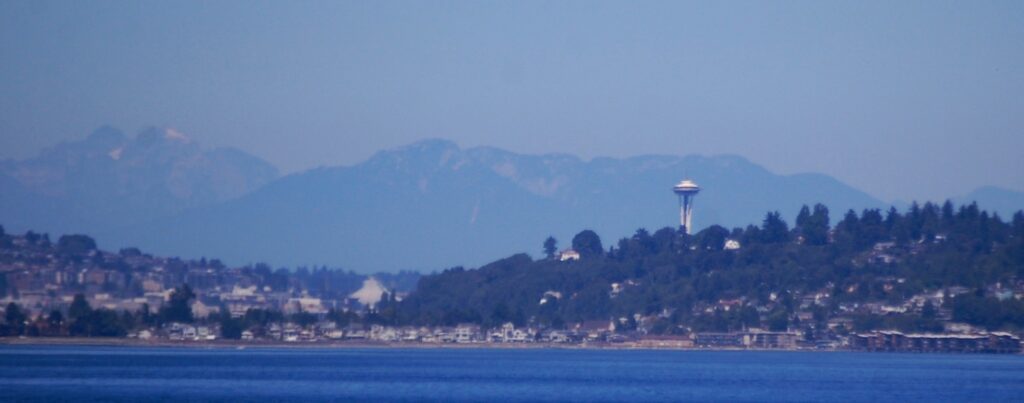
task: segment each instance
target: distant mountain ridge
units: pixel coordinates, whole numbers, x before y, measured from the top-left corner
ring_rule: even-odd
[[[139,226],[118,236],[162,253],[219,256],[233,262],[264,261],[285,265],[332,263],[367,272],[404,269],[432,270],[454,265],[475,265],[517,252],[539,253],[540,243],[549,235],[555,235],[564,247],[578,230],[590,227],[609,240],[628,235],[640,227],[651,229],[678,225],[677,201],[670,188],[687,173],[705,188],[696,200],[695,228],[716,223],[735,227],[759,222],[767,210],[780,210],[792,216],[802,203],[822,202],[839,211],[886,206],[883,202],[827,176],[815,174],[778,176],[738,156],[642,156],[623,159],[599,158],[588,161],[564,154],[524,155],[487,147],[462,149],[450,141],[428,140],[378,153],[363,163],[348,167],[321,168],[290,175],[238,199]]]
[[[259,158],[231,149],[205,150],[174,129],[147,129],[132,139],[110,127],[99,129],[85,140],[56,146],[27,161],[0,161],[0,223],[13,230],[33,229],[57,233],[93,233],[104,247],[136,246],[162,254],[187,257],[216,256],[233,265],[265,261],[278,266],[319,265],[339,266],[365,273],[406,269],[433,270],[456,265],[478,265],[522,251],[538,256],[542,240],[553,234],[564,248],[577,231],[590,228],[609,242],[643,227],[652,230],[678,224],[677,202],[670,187],[684,177],[693,178],[703,189],[696,199],[695,230],[714,224],[733,227],[760,223],[766,211],[780,211],[790,222],[801,205],[822,202],[831,209],[833,223],[848,209],[885,208],[890,205],[824,174],[777,175],[739,156],[656,155],[585,160],[566,154],[525,155],[490,147],[461,148],[451,141],[433,139],[379,152],[364,162],[350,166],[322,167],[277,178],[277,169]],[[975,201],[1007,218],[1024,206],[1024,194],[996,188],[983,188],[953,201]]]
[[[232,148],[203,149],[187,136],[173,129],[148,128],[132,138],[112,127],[102,127],[81,141],[67,142],[44,150],[36,157],[21,161],[4,161],[0,167],[0,221],[13,227],[45,229],[56,232],[89,232],[132,225],[158,217],[172,215],[191,208],[218,203],[249,193],[278,177],[278,169],[261,159]]]
[[[997,213],[1005,220],[1009,220],[1014,213],[1024,208],[1024,192],[1019,192],[993,186],[983,186],[963,196],[953,198],[952,200],[958,204],[967,204],[972,202],[976,202],[984,208]]]

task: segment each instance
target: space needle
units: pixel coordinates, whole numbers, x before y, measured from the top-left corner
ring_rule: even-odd
[[[693,180],[685,179],[674,186],[672,191],[679,196],[680,212],[680,226],[682,226],[687,234],[691,234],[691,227],[694,199],[697,194],[701,189]]]

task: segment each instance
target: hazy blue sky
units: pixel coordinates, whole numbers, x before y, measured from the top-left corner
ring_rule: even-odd
[[[232,145],[267,159],[289,172],[317,166],[358,163],[377,150],[429,137],[450,138],[464,146],[491,145],[521,152],[566,152],[588,157],[662,153],[739,154],[780,173],[825,172],[884,199],[941,198],[991,184],[1024,191],[1024,2],[949,1],[681,2],[309,2],[48,2],[3,0],[0,11],[0,158],[22,158],[58,141],[80,138],[104,123],[133,132],[146,125],[172,126],[211,146]]]

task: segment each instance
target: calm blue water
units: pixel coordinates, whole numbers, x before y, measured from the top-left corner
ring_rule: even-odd
[[[220,349],[38,346],[0,346],[0,401],[98,401],[237,400],[294,401],[325,400],[348,401],[642,401],[661,400],[728,401],[812,401],[833,400],[856,401],[976,401],[980,400],[1021,401],[1024,397],[1024,356],[852,353],[561,350],[443,349]]]

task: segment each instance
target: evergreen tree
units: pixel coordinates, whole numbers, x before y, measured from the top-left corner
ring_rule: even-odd
[[[143,325],[147,326],[151,326],[155,324],[156,319],[152,313],[150,307],[148,303],[143,303],[139,310],[138,315],[139,320]]]
[[[5,320],[8,333],[12,335],[20,335],[24,333],[25,329],[25,323],[27,319],[27,315],[22,310],[20,306],[13,302],[9,302],[5,309]]]
[[[941,219],[944,226],[949,227],[953,225],[955,217],[954,216],[954,207],[951,201],[947,199],[944,203],[941,209]]]
[[[91,313],[92,309],[86,300],[83,294],[76,294],[73,298],[72,304],[70,306],[68,312],[69,319],[73,321],[88,317]]]
[[[781,214],[776,211],[767,213],[762,225],[761,234],[761,239],[763,243],[779,243],[788,242],[789,238],[789,231],[787,223],[781,218]]]
[[[657,253],[658,248],[656,243],[648,231],[644,228],[638,228],[631,239],[643,252],[645,254]]]
[[[914,201],[906,215],[907,225],[909,231],[910,239],[916,241],[922,238],[922,229],[923,223],[921,209],[918,203]]]
[[[545,256],[549,259],[553,259],[557,252],[557,240],[553,236],[549,236],[543,243],[543,249]]]
[[[824,245],[828,243],[829,221],[829,213],[827,207],[819,203],[815,205],[813,215],[807,205],[803,206],[797,218],[796,230],[800,236],[804,238],[804,243],[810,245]]]
[[[221,330],[221,336],[226,339],[231,339],[236,340],[241,338],[242,333],[244,330],[244,324],[241,318],[233,318],[227,311],[221,315],[219,323]]]
[[[805,203],[801,208],[796,218],[795,223],[797,229],[803,228],[806,224],[807,225],[810,219],[810,211],[809,207]]]
[[[1024,236],[1024,211],[1019,210],[1013,215],[1012,222],[1012,226],[1015,233],[1019,236]]]
[[[874,243],[887,240],[887,233],[881,212],[877,209],[867,209],[862,212],[859,224],[858,244],[863,247],[873,245]]]
[[[161,308],[160,314],[161,318],[164,322],[173,322],[192,323],[194,319],[190,301],[196,297],[189,285],[185,284],[177,288],[173,291],[167,304]]]
[[[89,336],[93,335],[95,326],[92,322],[96,320],[93,310],[82,294],[76,294],[69,308],[68,315],[71,322],[68,329],[71,336]]]

